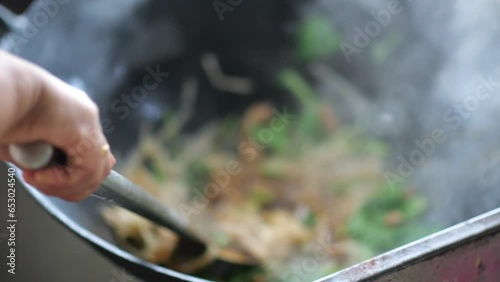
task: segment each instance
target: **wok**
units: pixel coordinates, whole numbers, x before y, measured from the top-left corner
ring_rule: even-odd
[[[110,115],[111,126],[106,133],[111,145],[119,160],[136,144],[140,129],[139,124],[146,120],[153,124],[160,122],[165,105],[176,102],[177,77],[174,73],[170,85],[160,85],[156,92],[170,95],[151,95],[140,108],[134,111],[124,120],[110,114],[109,105],[124,91],[132,86],[128,81],[144,74],[143,66],[160,62],[160,67],[177,67],[190,61],[177,59],[191,56],[205,46],[196,40],[203,32],[184,22],[174,22],[169,19],[192,13],[191,19],[205,18],[204,13],[196,10],[180,8],[182,1],[170,1],[173,9],[160,16],[151,11],[158,10],[159,2],[151,1],[151,7],[142,7],[139,1],[132,0],[128,1],[117,0],[101,1],[93,0],[82,3],[63,1],[37,1],[20,17],[12,15],[6,10],[0,9],[0,15],[4,24],[0,29],[10,37],[3,41],[1,47],[39,64],[63,79],[86,90],[99,105],[103,116]],[[69,203],[42,195],[32,187],[25,185],[28,191],[47,212],[105,256],[135,275],[147,281],[200,281],[204,280],[149,263],[128,253],[118,247],[109,228],[105,225],[98,211],[104,203],[92,198],[77,204]],[[498,211],[488,216],[488,226],[484,228],[484,219],[479,219],[479,229],[471,233],[466,232],[467,228],[450,229],[451,233],[466,233],[442,244],[428,244],[437,241],[431,237],[422,240],[417,249],[409,248],[410,254],[401,261],[391,260],[391,268],[377,268],[365,275],[356,276],[363,280],[412,265],[471,240],[479,239],[498,231]],[[200,104],[204,107],[187,127],[187,131],[195,129],[201,123],[228,111],[240,111],[253,100],[261,99],[266,94],[259,94],[253,97],[232,97],[209,92],[209,97]],[[255,76],[254,64],[267,64],[271,72],[275,63],[285,59],[277,55],[286,39],[270,33],[262,43],[254,43],[236,36],[233,41],[250,45],[261,58],[251,63],[241,63]],[[58,3],[57,14],[24,43],[13,43],[16,34],[25,39],[26,19],[32,19],[49,2]],[[410,132],[408,124],[393,123],[392,131],[376,123],[373,130],[384,133],[389,142],[398,139],[410,140],[421,133],[415,115],[409,118],[414,126]],[[430,56],[422,64],[414,67],[412,71],[421,73],[407,76],[418,81],[430,81],[433,74],[427,71],[441,62],[440,52],[433,46],[420,46],[410,42],[417,49],[425,49]],[[370,101],[360,96],[343,97],[343,103],[356,103],[344,108],[345,120],[354,119],[356,114],[370,110],[368,106]],[[478,205],[470,202],[461,205],[465,214],[450,217],[447,224],[454,223],[489,209],[498,204]],[[277,93],[271,98],[279,103],[284,101],[283,93],[265,83],[261,93]],[[228,60],[256,54],[232,52],[215,43],[209,47],[227,52]],[[430,88],[430,82],[419,86],[400,89],[396,94],[403,92],[407,94],[419,93]],[[345,77],[350,75],[353,81],[367,79],[352,74],[358,62],[354,62],[345,68]],[[348,275],[372,268],[373,262],[369,261],[343,274]],[[163,35],[132,40],[139,30]],[[139,15],[138,25],[127,25],[126,20],[132,15]],[[101,16],[100,10],[109,12],[120,5],[121,11],[110,16]],[[398,108],[398,104],[384,104],[372,111]],[[404,247],[389,256],[397,260],[399,255],[409,253]],[[407,142],[396,146],[397,154],[408,149]],[[471,183],[457,176],[456,187]],[[380,120],[367,114],[361,119],[366,122]],[[177,29],[180,24],[191,32],[181,34]],[[281,17],[293,17],[293,11],[284,11]],[[350,4],[343,4],[342,8],[354,13]],[[233,31],[239,27],[231,28],[226,25],[223,34]],[[412,101],[418,109],[428,104]],[[446,205],[434,205],[437,210],[447,209]],[[87,46],[91,42],[93,48],[79,48],[78,45]],[[241,28],[242,34],[249,34],[253,32]],[[210,25],[221,24],[217,17]],[[334,275],[324,281],[337,281]],[[155,21],[147,22],[153,13]],[[103,2],[102,7],[95,6],[96,2]],[[442,186],[456,184],[439,182]],[[147,53],[143,49],[144,45],[149,46]],[[338,80],[336,85],[342,85],[343,80]],[[57,50],[55,55],[48,50]],[[260,11],[258,4],[254,11]],[[247,26],[244,18],[242,26]],[[88,25],[83,28],[82,21]],[[357,91],[350,89],[350,94]]]

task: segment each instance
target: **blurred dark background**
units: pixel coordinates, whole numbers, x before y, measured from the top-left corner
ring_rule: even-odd
[[[32,1],[33,0],[2,0],[0,3],[1,4],[7,7],[12,11],[18,14],[22,13],[29,5]]]

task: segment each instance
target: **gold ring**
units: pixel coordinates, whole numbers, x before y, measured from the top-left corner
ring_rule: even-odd
[[[110,148],[109,144],[105,144],[107,145],[102,146],[100,150],[100,153],[101,157],[105,157],[109,154],[110,150]]]

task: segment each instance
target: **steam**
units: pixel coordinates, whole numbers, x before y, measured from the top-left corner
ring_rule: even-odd
[[[500,130],[498,125],[500,100],[500,39],[500,3],[494,0],[486,0],[479,3],[467,1],[427,1],[401,1],[402,12],[391,16],[390,21],[368,45],[349,58],[339,59],[330,62],[329,66],[353,84],[351,90],[328,84],[327,80],[334,81],[334,75],[320,81],[320,86],[339,103],[339,96],[358,97],[353,101],[342,100],[343,118],[363,124],[374,134],[386,139],[391,144],[392,158],[388,171],[400,176],[405,185],[417,188],[427,196],[430,206],[427,218],[433,224],[443,227],[462,221],[500,206],[500,174],[496,176],[500,171]],[[368,22],[376,20],[373,15],[382,12],[392,1],[359,1],[313,1],[306,10],[308,14],[326,15],[342,36],[344,42],[354,46],[357,34]],[[373,47],[390,36],[401,37],[399,45],[392,49],[386,61],[377,64],[372,57]],[[408,171],[401,173],[397,172],[404,159],[409,165]],[[433,140],[433,132],[442,134],[441,138],[439,142]],[[420,148],[424,142],[429,150]]]

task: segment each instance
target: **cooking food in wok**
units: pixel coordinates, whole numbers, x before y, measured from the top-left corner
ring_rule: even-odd
[[[121,170],[129,179],[145,188],[168,206],[175,209],[205,240],[214,242],[223,252],[236,261],[251,257],[258,261],[260,268],[236,272],[226,279],[232,281],[287,281],[286,270],[293,268],[295,263],[312,259],[315,265],[310,272],[303,275],[307,280],[316,279],[368,258],[378,253],[418,238],[431,231],[418,221],[427,203],[413,188],[399,185],[390,186],[384,176],[384,164],[389,148],[383,141],[369,136],[354,124],[340,124],[332,105],[322,100],[320,93],[316,93],[298,72],[288,68],[278,78],[277,83],[290,93],[290,106],[281,106],[265,101],[252,104],[242,113],[230,115],[204,126],[190,135],[180,134],[182,112],[171,110],[165,118],[163,127],[156,131],[144,126],[137,149],[126,161]],[[176,245],[175,234],[121,208],[109,207],[103,210],[104,218],[113,231],[122,247],[149,261],[171,267],[170,260]],[[181,269],[203,274],[203,267],[192,266]]]
[[[236,270],[226,276],[199,266],[178,270],[200,277],[234,281],[308,281],[329,274],[367,258],[498,206],[497,188],[498,148],[496,124],[498,104],[494,94],[477,104],[478,110],[464,113],[464,103],[470,100],[478,87],[490,94],[495,88],[497,45],[494,28],[483,28],[498,26],[497,3],[486,1],[484,13],[473,13],[473,2],[450,3],[389,1],[246,1],[221,16],[210,2],[194,1],[196,5],[181,1],[129,1],[120,9],[115,9],[122,1],[70,1],[27,45],[17,46],[16,53],[43,66],[67,81],[86,90],[100,106],[104,130],[120,160],[117,170],[153,194],[167,206],[176,209],[190,226],[234,260],[254,258],[261,267],[249,270]],[[139,266],[154,274],[174,275],[135,258],[171,268],[170,258],[176,245],[176,235],[120,208],[98,206],[98,216],[76,221],[127,252],[113,248],[99,241],[98,246],[122,259],[128,257],[130,271]],[[92,237],[69,223],[64,214],[95,212],[96,205],[70,205],[52,200],[58,207],[50,206],[45,198],[32,192],[56,216],[87,239]],[[156,88],[141,96],[134,92],[151,70],[166,74]],[[96,226],[104,219],[115,240]],[[2,47],[8,46],[16,36],[2,40]],[[132,101],[122,97],[143,97]]]

